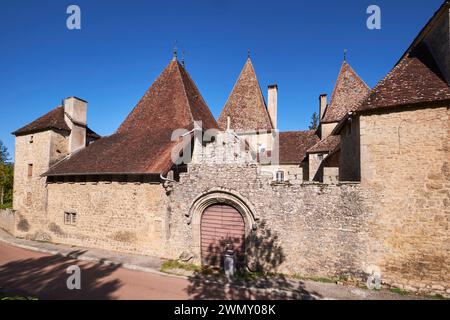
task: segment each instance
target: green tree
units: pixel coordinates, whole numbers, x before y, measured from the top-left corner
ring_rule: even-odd
[[[4,164],[10,160],[10,156],[7,148],[0,139],[0,164]]]
[[[0,139],[0,208],[6,207],[10,207],[12,205],[13,185],[13,164],[9,163],[10,157],[8,150]]]
[[[319,117],[317,113],[318,112],[314,112],[311,117],[311,121],[309,126],[309,130],[316,130],[318,128],[319,124]]]

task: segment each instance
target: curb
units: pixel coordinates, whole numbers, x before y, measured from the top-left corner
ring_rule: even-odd
[[[46,253],[60,256],[76,260],[100,263],[100,259],[88,256],[84,256],[72,257],[69,253],[65,253],[57,250],[45,249],[34,246],[24,244],[20,244],[0,237],[0,241],[9,245],[20,248],[36,252]],[[139,266],[134,264],[117,262],[110,260],[102,260],[101,264],[121,264],[120,267],[130,270],[150,273],[162,276],[189,280],[188,276],[179,275],[170,273],[163,272],[153,268]],[[273,288],[269,289],[254,287],[241,286],[228,283],[224,284],[218,281],[205,280],[205,283],[218,284],[223,285],[224,288],[241,288],[254,291],[256,293],[286,293],[290,297],[295,294],[301,294],[301,292],[294,290],[285,290]],[[320,299],[318,296],[310,295],[316,299]]]
[[[99,263],[101,259],[92,257],[88,256],[90,255],[84,256],[72,257],[69,253],[65,253],[57,250],[45,249],[34,246],[24,244],[20,244],[0,237],[0,242],[2,242],[12,246],[32,251],[51,254],[82,261],[95,262]],[[114,264],[120,264],[125,269],[150,273],[157,274],[163,276],[169,276],[171,277],[188,279],[187,277],[179,275],[174,275],[162,272],[156,269],[148,267],[144,267],[128,263],[122,263],[110,260],[103,260],[102,263],[107,265]]]

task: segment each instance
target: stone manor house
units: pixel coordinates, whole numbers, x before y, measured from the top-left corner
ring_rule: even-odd
[[[101,138],[87,126],[87,101],[74,97],[66,98],[61,105],[15,132],[14,224],[8,228],[15,236],[87,247],[93,247],[219,266],[224,250],[233,249],[240,266],[253,270],[260,269],[304,276],[347,277],[365,281],[370,274],[380,274],[383,283],[407,290],[450,295],[450,86],[450,4],[447,0],[417,36],[392,70],[374,88],[370,89],[345,60],[329,100],[325,94],[319,96],[320,126],[316,131],[280,132],[277,127],[277,113],[284,110],[277,103],[278,86],[269,85],[266,103],[250,57],[246,62],[218,119],[214,118],[191,77],[175,56],[112,135]]]

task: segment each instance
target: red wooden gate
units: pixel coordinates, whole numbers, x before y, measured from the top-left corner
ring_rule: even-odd
[[[238,259],[237,263],[243,261],[244,253],[244,246],[245,228],[244,221],[240,213],[234,207],[227,205],[212,205],[205,210],[202,216],[201,223],[201,250],[202,262],[204,265],[217,266],[223,267],[223,254],[228,247],[234,250]]]

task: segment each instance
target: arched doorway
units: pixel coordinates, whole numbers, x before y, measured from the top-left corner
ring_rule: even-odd
[[[201,232],[201,260],[203,265],[218,267],[223,267],[223,257],[226,250],[230,249],[234,251],[236,255],[236,260],[237,266],[242,265],[245,257],[245,222],[240,212],[232,206],[227,204],[214,204],[207,207],[202,214],[200,230]]]

